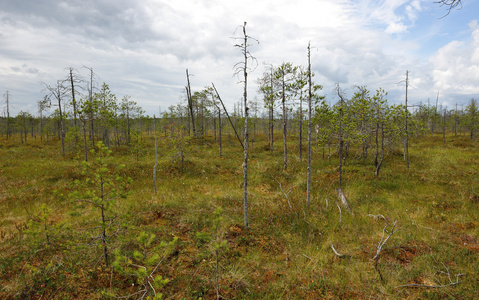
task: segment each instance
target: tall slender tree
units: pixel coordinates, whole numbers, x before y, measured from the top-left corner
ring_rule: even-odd
[[[247,93],[248,73],[251,69],[248,65],[248,61],[252,62],[252,64],[257,64],[256,58],[252,56],[248,49],[252,45],[248,43],[248,40],[253,40],[259,43],[257,40],[247,35],[246,30],[247,21],[244,24],[238,28],[242,28],[243,36],[234,38],[242,42],[234,46],[240,48],[243,55],[244,60],[240,62],[235,65],[235,74],[239,76],[240,73],[242,73],[244,79],[240,80],[244,85],[243,94],[245,123],[244,128],[244,160],[243,164],[244,178],[244,223],[245,229],[248,229],[249,224],[248,209],[248,141],[248,110],[249,110],[247,98]]]
[[[287,169],[288,156],[287,153],[287,120],[288,116],[287,111],[287,102],[295,95],[296,91],[295,87],[295,83],[298,67],[293,66],[292,63],[284,63],[276,69],[274,73],[275,81],[278,86],[279,86],[277,94],[278,98],[281,98],[282,110],[283,134],[284,163],[284,169]]]
[[[43,100],[37,101],[40,120],[40,140],[43,140],[44,120],[43,112],[47,110],[50,106],[50,102],[51,102],[48,96],[46,95],[45,95]]]
[[[406,78],[405,83],[406,87],[405,98],[405,131],[404,150],[404,157],[407,163],[407,167],[409,170],[409,142],[408,123],[408,118],[409,114],[408,107],[408,96],[409,76],[409,71],[406,71]]]
[[[62,101],[64,96],[66,95],[67,91],[63,85],[63,81],[57,81],[57,85],[54,87],[45,84],[46,88],[50,93],[57,101],[58,110],[60,119],[60,133],[62,148],[62,152],[63,158],[65,155],[65,141],[64,143],[65,136],[64,119],[62,107]]]
[[[7,112],[6,119],[6,136],[7,140],[9,139],[10,135],[10,94],[8,90],[7,90],[4,95],[4,96],[6,103],[6,114]]]
[[[272,64],[268,64],[264,72],[262,77],[257,80],[259,87],[258,91],[263,95],[264,106],[268,112],[268,141],[271,154],[273,152],[274,138],[274,117],[275,99],[276,101],[274,89],[275,88],[274,81],[274,74],[273,76],[274,68]]]
[[[307,47],[308,53],[307,52],[308,60],[308,69],[307,73],[308,77],[308,156],[307,177],[307,205],[310,205],[311,183],[311,145],[312,122],[312,82],[311,61],[311,57],[310,44],[309,42]]]

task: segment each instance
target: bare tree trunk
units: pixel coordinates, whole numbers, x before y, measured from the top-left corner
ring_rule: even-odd
[[[270,144],[270,152],[273,153],[274,141],[274,107],[272,106],[269,111],[269,126]]]
[[[247,66],[248,56],[247,45],[246,23],[245,21],[243,26],[244,42],[243,48],[244,60],[243,72],[244,76],[244,107],[245,117],[244,140],[244,161],[243,165],[244,175],[244,223],[246,230],[249,226],[248,205],[248,192],[247,188],[248,182],[248,135],[248,109],[249,111],[247,100]]]
[[[284,168],[286,171],[287,167],[287,120],[286,103],[285,105],[286,100],[285,89],[285,75],[283,70],[282,79],[282,100],[283,120],[283,133],[284,153]]]
[[[89,91],[89,98],[90,104],[92,107],[91,111],[90,112],[90,118],[91,124],[90,131],[90,135],[92,146],[92,148],[95,147],[94,126],[94,117],[95,111],[93,103],[93,77],[94,75],[93,68],[89,68],[85,67],[89,70],[90,70],[90,86],[88,87]]]
[[[77,126],[77,109],[75,95],[74,83],[73,74],[73,69],[71,68],[69,69],[70,73],[70,78],[72,97],[72,101],[74,116],[74,125]]]
[[[447,106],[446,106],[443,113],[443,142],[445,145],[446,141],[446,118]]]
[[[338,151],[339,159],[339,188],[341,191],[342,187],[342,176],[343,158],[344,138],[343,130],[343,126],[342,122],[343,118],[344,100],[340,92],[339,83],[337,89],[339,99],[340,97],[339,118],[339,147]]]
[[[303,122],[303,115],[302,104],[303,100],[302,99],[302,89],[301,92],[300,100],[299,117],[299,154],[301,164],[302,162],[302,140]]]
[[[312,127],[311,121],[312,99],[312,84],[311,79],[312,75],[311,72],[310,49],[310,43],[308,43],[308,99],[308,156],[307,179],[307,204],[310,205],[311,183],[311,139]],[[323,148],[323,159],[324,157],[324,146]]]
[[[222,129],[221,116],[221,112],[219,108],[218,109],[218,126],[219,144],[219,155],[222,156]]]
[[[409,170],[409,164],[408,145],[408,97],[407,99],[408,93],[408,86],[409,82],[408,77],[408,71],[406,71],[406,87],[405,106],[405,131],[404,150],[404,159],[405,159],[407,163],[407,167]]]
[[[378,121],[376,128],[376,145],[375,164],[375,176],[379,176],[379,172],[383,162],[384,158],[384,124],[381,123],[381,127],[379,123]],[[381,156],[379,160],[379,140],[378,142],[379,130],[381,128]]]
[[[86,132],[86,124],[83,124],[83,130],[84,146],[84,154],[85,162],[89,161],[88,160],[87,151],[88,153],[87,149],[87,145]]]
[[[7,121],[6,119],[6,134],[7,140],[9,139],[10,135],[10,116],[9,108],[10,106],[9,104],[10,100],[10,96],[9,91],[6,91],[5,95],[6,101]]]
[[[104,183],[103,178],[100,178],[100,183],[101,201],[101,206],[102,228],[102,240],[104,253],[105,263],[107,267],[109,266],[109,262],[108,253],[107,243],[106,238],[107,240],[106,229],[107,226],[106,221],[105,214],[104,197],[104,193],[103,189]]]
[[[61,103],[61,98],[60,83],[57,83],[57,95],[58,103],[60,118],[60,123],[61,129],[60,127],[61,133],[62,152],[63,157],[65,157],[65,149],[64,136],[65,138],[64,129],[63,116],[62,112]]]
[[[187,87],[186,87],[188,102],[189,109],[191,121],[193,132],[193,136],[195,140],[196,138],[196,129],[194,117],[193,107],[191,90],[189,76],[188,69],[186,69],[187,81]]]
[[[157,140],[156,123],[156,117],[154,114],[154,120],[153,127],[154,125],[155,143],[155,163],[153,171],[154,187],[155,194],[157,193],[156,176],[156,172],[158,163],[157,152]]]
[[[243,37],[241,38],[236,38],[242,40],[242,44],[236,45],[234,46],[241,48],[242,53],[244,57],[244,62],[236,64],[236,74],[240,74],[242,71],[244,78],[244,90],[243,94],[244,98],[244,115],[245,119],[244,138],[244,160],[243,164],[244,178],[244,225],[247,230],[249,226],[248,203],[248,141],[248,121],[249,109],[247,99],[247,88],[248,66],[248,59],[251,59],[254,63],[255,59],[249,52],[248,49],[248,39],[249,37],[246,33],[246,27],[247,23],[245,21],[243,27],[242,25]]]

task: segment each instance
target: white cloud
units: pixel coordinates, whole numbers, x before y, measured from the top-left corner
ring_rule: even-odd
[[[247,21],[247,33],[261,42],[250,49],[259,62],[258,68],[250,74],[250,94],[254,96],[256,87],[253,81],[263,73],[263,61],[278,65],[285,61],[306,65],[306,46],[311,41],[313,66],[318,83],[325,85],[325,93],[332,89],[337,81],[347,88],[356,85],[366,85],[373,90],[380,86],[391,92],[390,98],[398,98],[403,89],[395,84],[404,78],[406,69],[413,70],[412,75],[419,79],[414,82],[424,95],[430,92],[437,77],[438,85],[445,85],[462,75],[462,68],[477,66],[479,55],[477,23],[471,23],[473,42],[451,43],[441,50],[430,60],[417,58],[416,51],[422,47],[421,40],[408,40],[408,32],[413,31],[423,11],[422,0],[336,0],[260,1],[254,0],[234,1],[206,0],[202,1],[180,0],[176,1],[154,0],[137,1],[81,0],[66,1],[46,0],[30,1],[26,0],[10,1],[0,0],[2,7],[0,14],[0,91],[10,89],[20,107],[29,107],[43,97],[41,81],[51,84],[67,76],[66,68],[73,67],[86,77],[87,71],[82,66],[92,67],[99,76],[98,83],[107,82],[119,99],[127,93],[152,115],[160,105],[164,109],[170,105],[176,105],[184,90],[186,67],[194,76],[191,81],[195,91],[214,82],[222,96],[231,107],[243,94],[234,76],[233,65],[241,59],[241,52],[233,46],[235,41],[231,39],[237,27]],[[452,60],[450,54],[461,52],[459,60]]]
[[[448,95],[463,95],[466,97],[475,94],[479,94],[479,40],[479,27],[476,21],[470,23],[471,35],[471,39],[467,41],[452,41],[437,51],[430,59],[433,69],[432,73],[435,84],[434,88],[443,94]]]

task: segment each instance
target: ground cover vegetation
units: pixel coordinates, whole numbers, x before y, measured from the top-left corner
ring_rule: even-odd
[[[39,118],[23,114],[11,119],[8,136],[4,117],[0,156],[1,245],[0,266],[3,298],[69,298],[160,297],[178,299],[220,298],[224,299],[261,298],[265,299],[366,298],[370,297],[423,299],[452,298],[472,298],[477,294],[479,261],[478,250],[479,160],[475,100],[463,109],[445,110],[425,105],[409,110],[409,169],[404,158],[404,107],[388,105],[386,92],[379,90],[371,95],[365,87],[359,87],[349,100],[338,87],[338,102],[331,106],[319,97],[312,112],[313,134],[311,201],[306,201],[306,161],[299,158],[299,123],[307,123],[297,111],[299,98],[291,96],[286,135],[288,166],[284,164],[284,147],[273,147],[275,142],[284,143],[283,110],[270,112],[270,105],[276,97],[265,97],[267,110],[263,115],[251,105],[249,155],[249,227],[245,228],[243,220],[243,167],[244,153],[231,125],[241,128],[243,118],[239,109],[230,113],[231,124],[218,120],[225,115],[214,103],[219,101],[209,89],[192,93],[195,135],[187,104],[174,106],[155,119],[138,114],[91,112],[80,108],[78,115],[94,115],[94,127],[84,125],[67,115],[63,123],[65,152],[63,157],[61,126],[57,113]],[[157,190],[155,194],[152,172],[155,162],[155,128],[157,141]],[[347,199],[348,207],[344,207],[337,190]]]
[[[247,98],[247,77],[255,60],[249,51],[254,38],[248,36],[244,22],[237,46],[243,55],[235,70],[244,88],[243,98],[228,112],[214,83],[199,91],[192,90],[187,69],[184,100],[151,118],[127,95],[119,101],[106,82],[96,88],[94,71],[90,68],[87,80],[71,67],[65,79],[52,86],[45,84],[46,97],[38,103],[38,117],[22,111],[15,118],[9,115],[10,93],[6,92],[7,114],[0,119],[0,248],[0,297],[10,299],[80,298],[183,299],[327,299],[404,298],[413,299],[472,298],[477,294],[479,262],[478,256],[479,154],[478,150],[479,111],[474,98],[464,107],[446,108],[430,101],[413,106],[388,103],[387,92],[380,88],[373,92],[364,86],[354,87],[350,97],[338,84],[335,99],[321,97],[321,85],[315,84],[311,66],[297,66],[287,62],[278,66],[268,65],[258,81],[261,100]]]

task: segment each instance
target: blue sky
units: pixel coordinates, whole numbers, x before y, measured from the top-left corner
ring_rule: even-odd
[[[79,76],[88,79],[88,71],[84,66],[94,68],[98,88],[105,81],[119,99],[128,94],[151,115],[179,103],[184,96],[185,74],[186,67],[194,75],[191,80],[193,90],[200,90],[213,81],[229,108],[242,97],[242,89],[233,75],[235,63],[241,60],[241,53],[234,46],[235,29],[246,20],[248,34],[261,42],[252,47],[251,52],[258,60],[259,65],[250,75],[249,96],[261,100],[254,80],[262,75],[266,62],[277,66],[283,62],[306,65],[306,45],[311,41],[313,70],[316,74],[315,82],[324,86],[323,93],[330,103],[337,102],[333,90],[337,83],[351,96],[356,85],[365,85],[372,91],[380,87],[389,91],[389,103],[401,103],[404,98],[404,85],[399,84],[409,69],[411,84],[409,99],[412,103],[427,102],[428,98],[434,99],[439,91],[439,103],[451,107],[479,97],[479,0],[463,0],[463,7],[442,18],[448,11],[433,0],[326,0],[268,1],[178,0],[174,1],[154,0],[89,1],[81,0],[60,1],[56,0],[0,0],[0,95],[8,90],[11,96],[11,114],[16,115],[20,110],[38,114],[37,102],[46,94],[43,82],[54,86],[57,81],[67,77],[69,67],[73,67]],[[0,112],[5,112],[5,99],[1,97]]]

